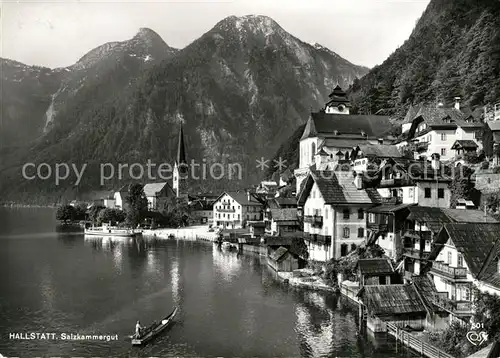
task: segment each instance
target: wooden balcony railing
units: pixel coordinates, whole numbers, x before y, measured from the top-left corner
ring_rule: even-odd
[[[235,212],[235,209],[229,208],[217,208],[217,211],[222,212]]]
[[[405,231],[404,236],[411,237],[413,238],[416,237],[427,240],[431,240],[432,239],[432,235],[431,231],[424,231],[408,229],[408,230]]]
[[[430,254],[430,252],[426,252],[422,250],[414,248],[415,247],[404,247],[403,250],[403,254],[410,257],[422,259],[428,259]]]
[[[313,226],[317,226],[321,227],[323,224],[323,217],[318,215],[308,215],[304,216],[304,222],[312,224]]]
[[[367,228],[375,232],[387,232],[388,230],[388,224],[376,223],[368,223]]]
[[[304,233],[304,240],[309,242],[314,243],[320,244],[328,246],[331,245],[332,241],[332,237],[330,236],[321,235],[317,234]]]
[[[433,299],[433,303],[438,306],[450,312],[458,314],[467,314],[472,312],[472,302],[468,301],[457,301],[449,299],[447,292],[438,292]]]
[[[439,274],[443,274],[448,277],[453,279],[457,279],[466,278],[467,276],[467,269],[465,268],[459,268],[449,267],[449,265],[442,262],[434,261],[432,264],[432,271]]]

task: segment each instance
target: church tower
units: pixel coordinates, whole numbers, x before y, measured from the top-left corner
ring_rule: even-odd
[[[347,96],[347,93],[343,91],[341,87],[337,85],[329,96],[330,100],[326,103],[325,110],[326,113],[335,114],[349,114],[349,108],[351,107],[350,102]]]
[[[188,165],[187,165],[185,148],[183,130],[182,123],[181,125],[179,135],[176,161],[175,161],[173,173],[173,190],[175,191],[177,199],[188,199],[187,187],[188,169]]]

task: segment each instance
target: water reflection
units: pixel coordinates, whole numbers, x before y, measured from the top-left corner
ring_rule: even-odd
[[[237,257],[236,253],[230,252],[226,252],[216,248],[214,248],[212,252],[213,252],[213,262],[215,267],[221,274],[221,276],[225,281],[229,282],[233,281],[233,278],[238,275],[238,273],[241,268],[241,262]]]
[[[329,356],[334,348],[333,320],[333,314],[330,309],[323,310],[324,315],[323,319],[319,319],[318,315],[312,314],[310,308],[308,309],[304,304],[298,304],[295,311],[297,320],[296,323],[296,329],[300,340],[301,346],[308,356],[318,357]]]
[[[180,305],[180,297],[179,280],[180,280],[179,273],[179,262],[175,259],[172,263],[171,271],[170,271],[172,287],[172,292],[173,300],[175,305],[178,306]]]

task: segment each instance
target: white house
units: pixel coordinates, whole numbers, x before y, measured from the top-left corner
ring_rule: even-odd
[[[168,210],[173,204],[175,200],[176,194],[170,185],[166,182],[162,182],[158,183],[149,183],[145,185],[143,189],[147,199],[148,203],[148,210],[162,212]]]
[[[484,124],[476,120],[471,116],[466,116],[460,109],[459,103],[453,108],[445,108],[441,106],[435,107],[421,105],[417,110],[413,107],[409,110],[406,118],[402,125],[403,133],[406,133],[406,138],[395,145],[401,148],[411,144],[420,153],[429,157],[435,153],[439,154],[443,160],[449,160],[454,158],[456,154],[452,148],[457,140],[470,140],[477,144],[477,149],[482,149],[482,139],[480,134]],[[407,121],[411,118],[411,122]]]
[[[308,174],[299,196],[298,203],[302,208],[304,219],[304,237],[308,246],[310,260],[325,261],[347,255],[366,240],[366,226],[365,211],[380,202],[381,198],[376,189],[361,189],[359,177],[354,177],[352,172],[312,171]]]
[[[127,210],[129,204],[126,201],[129,191],[129,185],[124,185],[124,186],[119,189],[119,190],[115,192],[113,197],[115,204],[115,208],[122,210]]]
[[[214,225],[226,228],[240,228],[244,226],[247,221],[255,221],[262,220],[262,213],[263,205],[249,192],[240,192],[225,192],[216,199],[213,206],[213,219]]]
[[[472,289],[474,284],[481,291],[493,294],[500,295],[500,242],[498,234],[500,227],[500,223],[478,224],[449,223],[444,225],[435,242],[434,248],[429,257],[431,261],[430,273],[433,278],[437,290],[442,293],[436,303],[447,309],[457,317],[470,316],[472,311]]]

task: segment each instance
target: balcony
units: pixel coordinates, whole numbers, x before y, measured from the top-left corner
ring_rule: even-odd
[[[421,239],[430,240],[432,239],[432,235],[431,231],[427,231],[411,230],[406,230],[404,234],[404,237],[414,238]]]
[[[404,247],[403,249],[403,253],[405,256],[419,259],[423,259],[425,260],[429,258],[430,252],[424,252],[423,250],[417,249],[413,247]]]
[[[443,275],[451,279],[466,279],[467,277],[467,269],[465,268],[457,268],[449,267],[449,265],[442,262],[435,261],[432,263],[432,267],[431,271],[439,275]]]
[[[235,209],[229,208],[217,208],[216,210],[219,212],[223,212],[234,213],[235,211]]]
[[[395,178],[391,179],[383,179],[380,181],[379,188],[395,187],[399,187],[404,186],[411,185],[411,180],[410,180],[406,178]]]
[[[323,224],[323,217],[318,215],[308,215],[304,216],[304,221],[305,223],[309,223],[315,226],[321,227]]]
[[[321,235],[317,234],[304,233],[304,240],[309,242],[328,246],[331,245],[332,239],[332,237],[330,236]]]
[[[445,292],[439,292],[434,296],[433,303],[436,305],[452,313],[459,315],[467,315],[472,314],[473,310],[472,306],[472,302],[468,301],[457,301],[448,299],[448,294]]]
[[[369,223],[367,226],[368,229],[378,233],[379,232],[387,232],[388,230],[388,224],[378,223]]]

